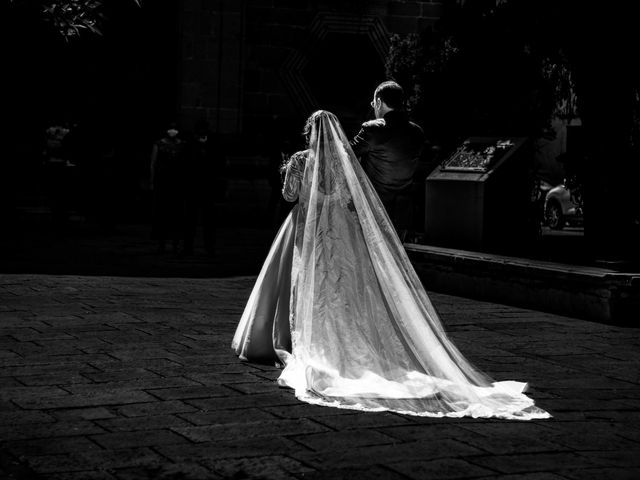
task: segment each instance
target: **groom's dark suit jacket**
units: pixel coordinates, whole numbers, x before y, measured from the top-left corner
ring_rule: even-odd
[[[410,121],[405,111],[394,110],[385,114],[383,118],[369,121],[363,124],[360,131],[350,143],[356,155],[360,157],[364,169],[379,195],[383,197],[387,194],[393,194],[410,188],[421,151],[425,142],[425,137],[422,128]]]
[[[364,168],[389,216],[398,232],[412,227],[413,221],[413,208],[412,189],[413,179],[425,141],[423,130],[417,125],[409,120],[407,112],[394,110],[385,114],[383,118],[365,122],[356,137],[350,143],[356,155],[360,158]]]

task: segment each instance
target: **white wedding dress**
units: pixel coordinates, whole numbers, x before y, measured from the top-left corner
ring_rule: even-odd
[[[524,394],[526,384],[513,381],[494,382],[471,365],[448,339],[437,313],[424,290],[382,205],[356,158],[336,117],[328,112],[321,111],[314,114],[308,150],[294,155],[288,165],[284,191],[289,200],[299,197],[299,202],[281,228],[262,269],[234,336],[232,347],[242,359],[250,361],[278,361],[285,366],[277,383],[294,389],[297,398],[308,403],[367,411],[390,411],[419,416],[486,417],[526,420],[551,417],[547,412],[535,406],[533,400]]]

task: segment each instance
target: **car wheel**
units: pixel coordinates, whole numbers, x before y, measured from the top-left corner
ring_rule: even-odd
[[[548,203],[545,212],[545,219],[548,226],[552,229],[556,230],[560,230],[564,227],[565,223],[564,215],[563,215],[561,207],[557,202],[553,201]]]

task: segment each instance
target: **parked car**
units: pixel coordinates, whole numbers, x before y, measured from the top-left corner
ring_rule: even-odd
[[[545,224],[555,230],[561,230],[566,224],[577,225],[582,224],[583,220],[583,204],[582,200],[581,189],[578,183],[574,181],[567,181],[565,178],[565,182],[550,189],[546,194],[544,208],[544,216]]]

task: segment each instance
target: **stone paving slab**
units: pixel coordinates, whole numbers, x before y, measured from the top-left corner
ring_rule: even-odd
[[[277,387],[278,368],[239,362],[228,346],[255,278],[205,279],[66,276],[23,274],[0,274],[0,478],[72,480],[183,479],[456,479],[460,478],[545,480],[640,479],[640,329],[615,327],[551,314],[441,294],[431,295],[453,340],[474,363],[496,379],[529,381],[531,396],[554,415],[553,419],[527,422],[497,420],[420,418],[390,413],[365,413],[314,406],[299,402],[289,390]]]

